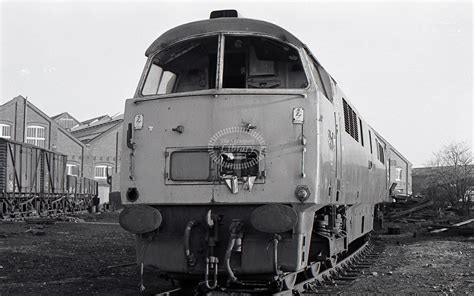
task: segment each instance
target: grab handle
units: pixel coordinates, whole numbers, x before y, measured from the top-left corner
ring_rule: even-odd
[[[127,146],[129,149],[134,150],[135,148],[135,142],[133,140],[132,127],[132,123],[130,123],[128,124],[127,133]]]

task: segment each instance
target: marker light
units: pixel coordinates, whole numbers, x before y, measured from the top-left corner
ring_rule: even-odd
[[[309,197],[311,194],[310,190],[309,189],[306,185],[298,185],[296,188],[295,192],[296,198],[302,202],[306,201]]]
[[[134,202],[138,199],[139,195],[137,188],[133,187],[130,188],[129,187],[126,193],[126,196],[129,201]]]

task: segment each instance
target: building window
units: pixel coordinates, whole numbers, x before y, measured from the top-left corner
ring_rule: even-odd
[[[76,176],[80,175],[79,174],[79,166],[75,164],[70,164],[69,162],[66,166],[67,170],[67,175]]]
[[[102,179],[108,178],[107,177],[107,171],[109,171],[111,170],[111,166],[101,165],[99,165],[95,167],[95,178]]]
[[[45,146],[45,128],[40,126],[28,126],[27,129],[26,143],[30,144],[44,148]]]
[[[76,124],[74,120],[71,118],[60,118],[58,123],[64,128],[69,129],[73,128]]]
[[[0,136],[1,138],[10,139],[11,137],[11,129],[10,125],[6,124],[0,124]]]

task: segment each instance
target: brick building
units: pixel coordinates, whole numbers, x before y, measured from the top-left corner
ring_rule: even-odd
[[[22,96],[18,96],[0,106],[0,137],[7,138],[15,141],[28,143],[64,154],[68,156],[67,169],[68,174],[97,180],[99,184],[99,197],[101,203],[108,202],[109,185],[107,183],[107,174],[112,175],[119,172],[123,116],[110,117],[106,115],[80,122],[66,112],[50,117],[43,112]]]
[[[18,96],[13,99],[0,106],[0,137],[9,139],[20,142],[24,142],[44,148],[62,153],[68,156],[67,173],[73,175],[82,176],[84,167],[83,159],[87,152],[86,145],[72,135],[29,101],[22,96]]]
[[[56,115],[50,118],[52,119],[60,125],[60,126],[69,131],[74,127],[80,124],[81,123],[67,112],[63,112],[63,113]]]
[[[432,182],[433,176],[436,176],[435,170],[438,168],[430,167],[422,167],[420,168],[414,168],[413,171],[413,193],[416,194],[424,194],[429,187],[432,186]],[[468,169],[471,173],[471,177],[474,178],[474,165],[470,165]]]
[[[84,172],[85,176],[90,176],[96,179],[99,183],[99,196],[102,202],[108,202],[109,185],[107,183],[107,175],[111,176],[118,173],[120,169],[120,163],[122,130],[123,116],[114,116],[116,117],[103,116],[82,122],[81,124],[71,129],[71,134],[87,146],[87,154],[85,159]]]

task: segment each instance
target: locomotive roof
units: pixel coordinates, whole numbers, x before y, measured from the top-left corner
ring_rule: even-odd
[[[243,18],[235,18],[223,17],[225,18],[220,18],[204,20],[188,23],[169,30],[156,39],[149,47],[144,55],[148,56],[167,47],[171,44],[191,36],[219,32],[257,33],[259,33],[277,38],[281,40],[292,44],[298,47],[302,47],[303,43],[297,38],[295,36],[284,29],[274,24],[259,20]]]

